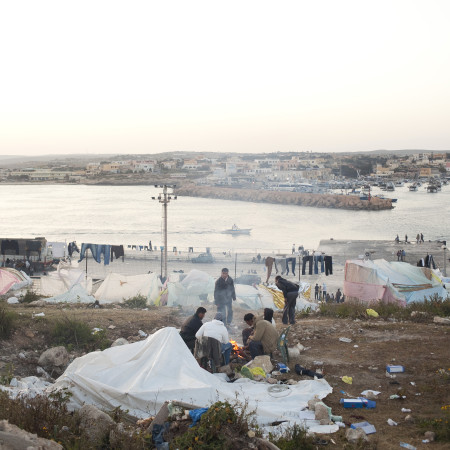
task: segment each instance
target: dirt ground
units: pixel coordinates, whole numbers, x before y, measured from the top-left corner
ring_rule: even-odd
[[[442,417],[441,407],[450,404],[450,358],[449,335],[450,327],[431,323],[398,322],[375,319],[367,321],[308,316],[300,318],[291,328],[288,338],[290,348],[300,342],[306,349],[290,361],[291,373],[284,378],[302,379],[307,377],[297,376],[293,370],[296,363],[312,370],[322,368],[326,379],[333,389],[333,393],[324,399],[335,415],[342,415],[344,422],[349,424],[366,420],[376,427],[377,432],[369,437],[369,448],[388,449],[399,448],[399,442],[406,442],[420,449],[430,447],[438,449],[448,448],[448,444],[422,444],[423,434],[418,425],[420,419]],[[165,326],[179,326],[192,311],[185,311],[175,308],[153,308],[149,310],[134,310],[114,306],[95,309],[72,305],[63,307],[52,305],[37,308],[19,305],[13,308],[20,316],[20,324],[11,339],[0,342],[0,374],[11,363],[16,376],[36,375],[36,366],[40,353],[51,345],[48,339],[48,327],[57,319],[65,316],[87,322],[90,326],[105,329],[108,338],[112,341],[120,337],[139,340],[139,329],[149,334]],[[366,389],[380,391],[375,409],[344,409],[338,401],[347,396],[340,391],[344,391],[351,397],[356,397]],[[245,325],[241,318],[247,311],[235,310],[235,326],[229,335],[241,343],[241,332]],[[346,445],[345,430],[340,429],[337,433],[323,437],[328,440],[333,439],[337,445],[329,444],[335,448],[342,448]],[[385,368],[386,364],[402,364],[406,371],[393,378],[386,377]],[[410,409],[415,422],[405,422],[406,413],[401,413],[402,408]],[[353,385],[346,384],[340,379],[344,376],[353,377]],[[279,331],[283,328],[280,315],[276,313],[275,318]],[[394,393],[407,397],[402,400],[389,400]],[[389,426],[387,422],[389,418],[397,422],[399,426]],[[339,342],[340,337],[351,338],[351,343]],[[33,317],[33,314],[44,312],[44,317]],[[74,350],[70,355],[74,358],[81,355]],[[441,375],[438,369],[444,369],[448,375]],[[212,315],[212,311],[207,314],[207,320]]]

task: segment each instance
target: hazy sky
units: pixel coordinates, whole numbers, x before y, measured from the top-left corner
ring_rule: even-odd
[[[254,152],[287,151],[348,151],[415,148],[450,149],[450,0],[388,0],[206,1],[185,0],[131,1],[11,1],[0,2],[0,154],[95,153],[152,153],[181,150]]]

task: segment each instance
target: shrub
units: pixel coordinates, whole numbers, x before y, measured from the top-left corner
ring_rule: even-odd
[[[144,296],[140,294],[137,295],[124,300],[124,305],[129,308],[136,309],[143,309],[147,307],[147,297]]]
[[[315,449],[314,440],[311,436],[307,436],[307,430],[303,428],[298,425],[294,425],[293,427],[287,429],[283,436],[277,439],[270,435],[270,441],[277,446],[281,450],[295,450],[299,449],[310,450]]]
[[[9,385],[14,376],[14,367],[12,363],[8,363],[0,373],[0,384],[3,385]]]
[[[94,332],[93,333],[89,325],[81,321],[65,317],[56,321],[51,331],[52,341],[57,345],[65,345],[70,351],[72,348],[83,349],[89,351],[94,350],[98,348],[103,349],[109,347],[110,343],[106,336],[105,330]]]
[[[29,303],[40,299],[41,297],[32,290],[30,289],[29,288],[26,292],[26,294],[22,297],[21,301],[24,303]]]
[[[0,305],[0,339],[8,339],[11,335],[15,328],[17,317],[18,317],[16,313],[10,310],[6,307],[4,305]]]

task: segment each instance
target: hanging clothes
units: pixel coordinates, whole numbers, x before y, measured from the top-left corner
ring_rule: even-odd
[[[324,257],[325,265],[325,272],[326,276],[331,275],[333,274],[332,265],[332,256],[326,256]]]
[[[82,243],[82,247],[81,249],[79,263],[83,260],[85,256],[85,252],[90,248],[92,255],[94,259],[97,263],[101,263],[101,255],[104,254],[104,265],[109,265],[110,259],[111,250],[111,246],[109,245],[85,243]]]
[[[115,245],[111,246],[111,261],[113,261],[114,257],[118,260],[121,256],[122,257],[122,261],[124,261],[124,249],[123,245],[117,246],[113,246]]]
[[[304,256],[302,259],[302,275],[306,275],[306,264],[309,263],[309,272],[308,270],[309,275],[312,275],[313,271],[313,256]]]
[[[265,261],[265,265],[267,268],[267,275],[266,284],[268,283],[272,270],[273,264],[275,264],[275,268],[277,273],[278,273],[277,264],[275,258],[271,257],[266,257]]]
[[[292,274],[295,276],[296,258],[297,257],[289,257],[291,258],[286,258],[286,262],[287,274],[289,274],[289,263],[291,263]]]
[[[2,240],[1,245],[1,254],[4,255],[6,254],[6,250],[13,250],[17,256],[18,254],[19,256],[19,244],[18,240],[11,240],[5,239],[7,240]]]

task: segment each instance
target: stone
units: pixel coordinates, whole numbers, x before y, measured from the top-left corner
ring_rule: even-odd
[[[435,436],[436,438],[435,432],[429,431],[425,432],[424,435],[425,439],[427,439],[431,442],[433,442],[435,440]]]
[[[297,381],[293,379],[290,379],[285,383],[289,385],[294,385],[298,384],[298,381]]]
[[[411,423],[415,422],[414,421],[414,419],[412,415],[408,414],[405,418],[405,421]]]
[[[111,345],[111,347],[122,346],[120,345],[125,345],[129,344],[129,341],[127,339],[123,338],[117,338]]]
[[[28,329],[24,331],[24,335],[29,338],[34,338],[35,335],[34,334],[31,330]]]
[[[314,411],[317,403],[321,402],[321,400],[317,397],[319,396],[314,396],[314,398],[309,400],[307,404],[308,404],[308,409],[312,411]]]
[[[346,431],[346,439],[351,443],[356,443],[361,440],[366,441],[368,441],[368,438],[365,432],[360,428],[355,429],[349,428]]]
[[[18,298],[16,297],[11,297],[7,299],[7,303],[10,304],[18,304],[19,302]]]
[[[84,405],[78,412],[80,420],[80,428],[84,434],[91,443],[99,444],[109,435],[110,431],[114,428],[115,424],[112,418],[108,415],[92,405]]]
[[[41,354],[38,361],[38,365],[42,367],[51,373],[54,372],[58,374],[62,374],[69,362],[69,356],[67,350],[62,346],[54,347],[47,350]]]
[[[15,449],[22,450],[59,450],[64,448],[62,446],[53,441],[38,437],[36,434],[29,433],[11,424],[6,420],[2,420],[0,423],[0,449],[9,450]]]
[[[315,405],[315,420],[319,420],[321,425],[326,425],[330,423],[330,419],[328,409],[325,405],[319,403]]]
[[[271,378],[271,377],[266,380],[269,384],[277,384],[278,381],[274,378]]]
[[[261,355],[263,356],[257,356],[251,361],[247,364],[245,365],[249,368],[261,367],[264,371],[265,373],[269,373],[273,370],[273,366],[270,360],[270,356],[266,355]]]
[[[231,368],[229,364],[222,366],[217,369],[219,373],[224,373],[228,375],[229,376],[234,374],[234,372]]]
[[[45,300],[36,300],[34,301],[29,303],[27,306],[32,307],[45,307],[47,304]]]
[[[114,325],[110,325],[109,324],[108,329],[114,329],[117,327]]]
[[[447,318],[436,316],[433,318],[433,322],[438,324],[449,325],[450,325],[450,318]]]

